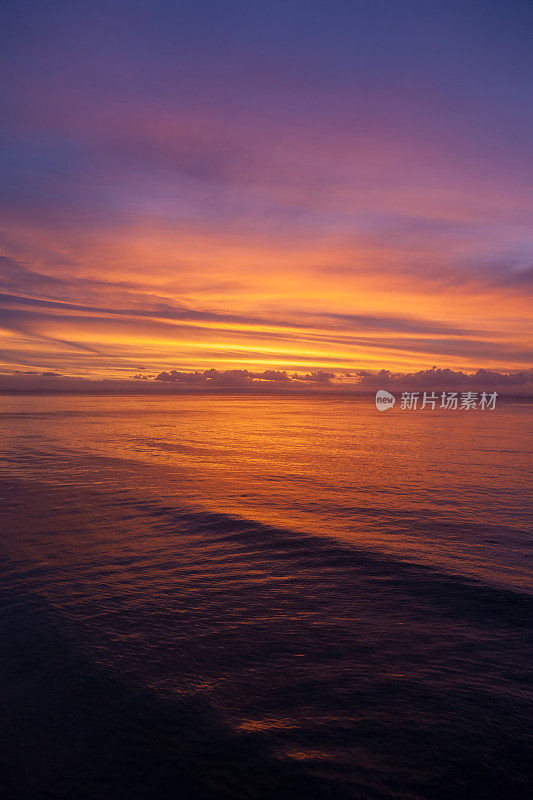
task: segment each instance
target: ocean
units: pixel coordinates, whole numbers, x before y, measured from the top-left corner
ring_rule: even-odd
[[[0,395],[1,527],[0,674],[4,797],[15,800],[79,799],[288,800],[331,798],[338,800],[519,800],[531,797],[532,730],[533,592],[531,548],[531,400],[498,400],[495,411],[377,411],[371,396],[201,394],[176,396]]]

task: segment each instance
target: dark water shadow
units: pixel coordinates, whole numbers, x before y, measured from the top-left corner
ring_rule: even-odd
[[[151,692],[131,686],[86,659],[75,641],[61,630],[62,623],[40,598],[31,595],[19,596],[3,591],[2,606],[11,610],[1,618],[2,651],[0,660],[2,736],[4,740],[0,760],[4,800],[92,799],[137,798],[220,800],[225,798],[265,800],[284,797],[322,799],[336,796],[333,788],[304,774],[295,766],[270,760],[250,737],[234,735],[225,727],[208,704],[199,699],[168,701]]]

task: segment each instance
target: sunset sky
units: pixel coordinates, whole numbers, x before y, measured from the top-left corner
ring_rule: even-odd
[[[533,192],[532,3],[524,2],[289,0],[264,2],[137,2],[33,2],[8,0],[1,29],[2,117],[0,164],[0,372],[51,371],[73,376],[118,378],[164,370],[230,369],[346,372],[359,369],[410,372],[429,368],[522,370],[532,366]]]

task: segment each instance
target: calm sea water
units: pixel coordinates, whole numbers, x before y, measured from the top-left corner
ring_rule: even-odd
[[[370,398],[219,396],[174,397],[0,396],[0,431],[2,552],[0,630],[4,790],[9,798],[141,798],[194,800],[323,798],[512,800],[531,796],[531,722],[532,613],[530,402],[500,402],[494,412],[377,412]]]

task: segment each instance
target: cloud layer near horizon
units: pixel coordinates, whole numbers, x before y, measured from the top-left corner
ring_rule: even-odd
[[[20,371],[0,374],[0,392],[45,392],[114,394],[143,393],[150,394],[231,391],[245,390],[274,393],[301,391],[308,393],[317,391],[340,392],[373,392],[378,389],[419,391],[432,390],[499,392],[503,394],[533,395],[533,369],[505,373],[482,369],[471,373],[434,368],[413,373],[395,373],[385,369],[377,371],[358,370],[352,373],[337,373],[322,371],[289,374],[285,371],[269,370],[254,373],[247,370],[235,369],[220,371],[212,369],[189,372],[170,370],[154,375],[139,373],[127,379],[87,379],[50,372]]]

